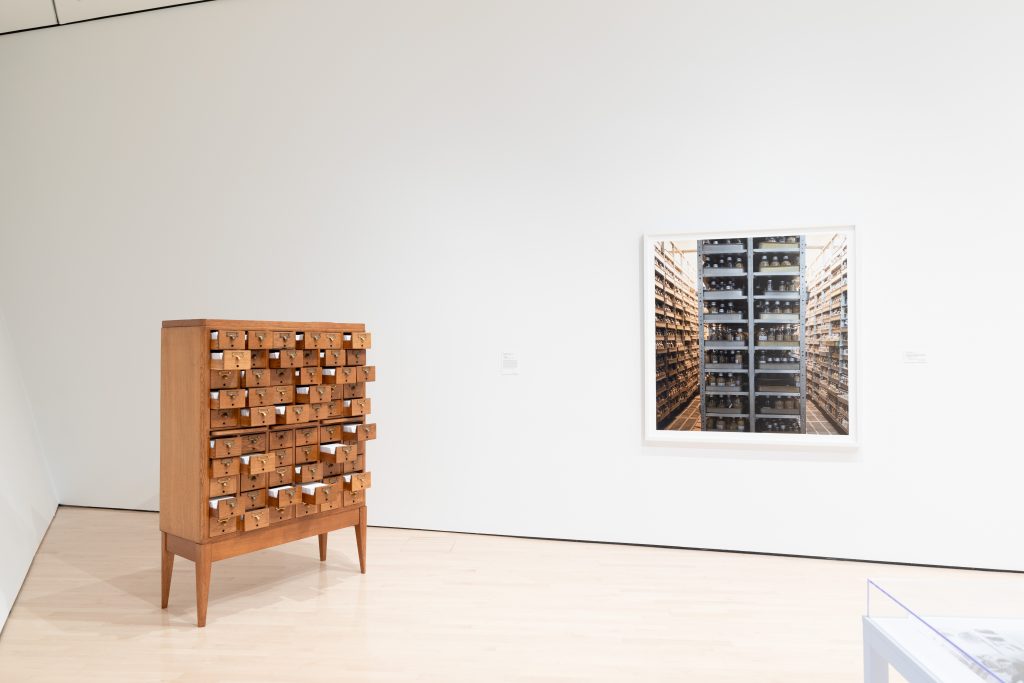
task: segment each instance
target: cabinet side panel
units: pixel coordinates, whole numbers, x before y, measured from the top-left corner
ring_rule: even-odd
[[[207,342],[202,327],[162,328],[161,353],[161,454],[160,477],[160,530],[198,543],[203,537],[202,516],[205,511],[204,481],[206,454],[203,450],[209,417],[204,400],[206,388]]]

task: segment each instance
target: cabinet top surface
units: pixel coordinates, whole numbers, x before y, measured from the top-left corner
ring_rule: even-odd
[[[163,328],[176,327],[236,328],[241,329],[266,329],[297,330],[310,329],[361,332],[365,331],[365,325],[361,323],[302,322],[213,319],[187,319],[183,320],[165,320],[162,324]]]

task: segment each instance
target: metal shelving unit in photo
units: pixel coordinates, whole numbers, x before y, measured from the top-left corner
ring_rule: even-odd
[[[744,238],[698,240],[697,252],[699,273],[698,312],[701,413],[701,430],[707,431],[752,432],[751,330],[752,303],[749,296],[752,291],[750,239]]]
[[[754,350],[754,385],[752,395],[755,432],[806,433],[806,332],[805,328],[807,300],[806,271],[806,245],[804,236],[791,235],[775,237],[759,237],[752,240],[752,300],[753,318],[751,338]]]
[[[671,243],[659,242],[655,248],[655,313],[657,421],[660,428],[692,399],[698,390],[697,289],[693,275],[682,267],[682,260],[674,250]]]
[[[803,236],[782,236],[704,240],[698,242],[699,283],[698,306],[700,337],[701,427],[704,431],[806,433],[806,364],[804,324],[806,312],[805,242]]]

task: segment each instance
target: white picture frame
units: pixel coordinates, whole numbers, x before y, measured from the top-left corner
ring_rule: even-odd
[[[858,448],[860,435],[857,395],[858,386],[857,375],[858,334],[856,287],[857,265],[855,225],[814,227],[780,227],[761,229],[740,229],[685,231],[674,233],[643,235],[643,262],[642,274],[643,318],[643,439],[647,445],[714,447],[761,450],[782,447],[788,450],[811,451],[834,450],[845,451]],[[780,235],[823,235],[842,232],[847,239],[847,310],[849,430],[847,434],[798,434],[747,432],[689,431],[658,428],[657,391],[655,272],[655,248],[659,243],[775,236]]]

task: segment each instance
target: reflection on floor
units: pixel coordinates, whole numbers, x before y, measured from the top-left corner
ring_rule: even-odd
[[[700,398],[698,393],[670,424],[666,429],[677,431],[700,431]],[[807,433],[819,435],[835,435],[839,433],[812,401],[807,402]]]

